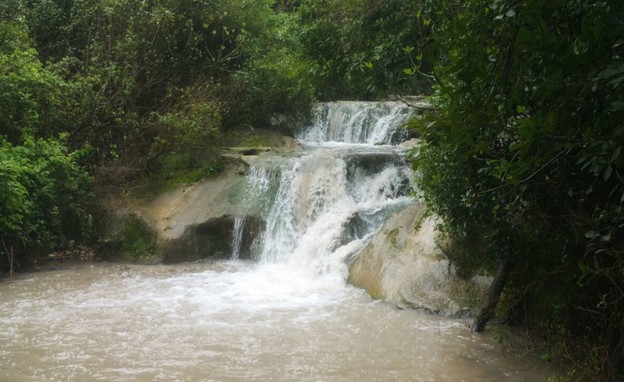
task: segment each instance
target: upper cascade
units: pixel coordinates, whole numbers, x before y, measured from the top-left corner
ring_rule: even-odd
[[[405,124],[414,114],[414,109],[405,103],[392,101],[384,102],[344,101],[320,103],[316,106],[313,123],[298,136],[299,141],[310,143],[316,143],[337,142],[357,144],[385,145],[400,143],[406,136]]]

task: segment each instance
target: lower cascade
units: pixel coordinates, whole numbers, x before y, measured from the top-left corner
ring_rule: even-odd
[[[0,380],[215,381],[378,381],[382,380],[451,381],[463,380],[496,381],[544,380],[555,372],[526,351],[509,350],[504,354],[493,335],[471,335],[464,319],[403,308],[372,299],[363,290],[347,284],[349,267],[368,247],[387,221],[406,209],[416,209],[413,194],[413,174],[405,159],[408,150],[398,144],[404,135],[402,125],[412,112],[395,103],[341,103],[318,106],[321,114],[299,137],[303,149],[290,155],[258,157],[249,169],[238,215],[232,217],[231,251],[230,260],[152,266],[120,264],[85,265],[70,269],[25,275],[0,284]],[[391,265],[408,275],[419,271],[413,269],[397,260]],[[397,245],[382,248],[397,248],[410,240],[397,234]],[[255,235],[245,235],[252,226]],[[367,255],[375,263],[379,257]]]
[[[370,234],[376,230],[390,213],[413,201],[408,195],[411,182],[409,169],[392,147],[384,148],[368,148],[339,147],[335,148],[315,148],[287,161],[281,168],[274,195],[272,204],[266,212],[266,230],[262,239],[263,245],[256,258],[261,262],[272,263],[299,261],[306,263],[314,263],[318,271],[339,271],[336,266],[358,247]],[[368,168],[361,166],[367,160],[374,163]]]

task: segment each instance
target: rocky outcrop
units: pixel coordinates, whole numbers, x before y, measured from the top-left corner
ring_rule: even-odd
[[[129,210],[143,221],[154,234],[154,254],[150,257],[156,259],[151,262],[174,263],[204,259],[222,259],[231,257],[236,217],[245,218],[240,253],[240,258],[250,258],[254,241],[264,227],[264,223],[258,217],[246,215],[250,212],[243,209],[245,178],[248,168],[239,158],[229,158],[230,166],[218,178],[207,179],[191,184],[184,185],[151,199],[143,199],[131,200]]]
[[[363,249],[350,265],[348,282],[367,291],[372,297],[390,302],[402,307],[417,308],[430,312],[456,316],[474,314],[477,304],[488,285],[488,280],[479,276],[466,281],[459,278],[453,268],[436,243],[437,232],[435,219],[424,214],[424,207],[420,205],[412,205],[386,222],[382,228]]]
[[[226,167],[218,177],[205,179],[195,183],[183,185],[152,198],[133,198],[130,194],[121,200],[106,201],[104,208],[108,210],[111,221],[108,231],[111,238],[103,248],[107,253],[107,258],[114,258],[114,254],[121,254],[121,258],[142,262],[158,262],[173,263],[203,259],[229,258],[233,251],[235,223],[236,219],[242,219],[243,223],[238,252],[239,258],[250,258],[257,252],[260,244],[259,237],[264,229],[264,221],[259,217],[259,212],[245,202],[246,177],[251,163],[261,156],[285,153],[298,150],[301,146],[294,138],[282,135],[276,132],[256,129],[234,133],[233,146],[224,150],[223,159]],[[129,237],[124,221],[131,217],[133,221],[139,222],[145,237],[151,237],[149,243],[143,246],[129,256],[118,249],[129,244],[122,239]]]
[[[109,204],[109,219],[108,238],[100,246],[100,257],[109,259],[122,260],[144,263],[175,263],[205,259],[224,259],[232,256],[237,217],[244,223],[238,227],[240,231],[239,240],[238,259],[250,259],[257,250],[259,237],[264,229],[264,221],[256,215],[250,215],[249,209],[243,208],[243,203],[246,172],[239,167],[225,172],[218,177],[182,186],[151,199],[134,199],[127,197],[125,203]]]
[[[155,198],[147,200],[136,200],[132,202],[134,211],[139,215],[154,229],[161,240],[171,240],[181,238],[187,231],[187,227],[200,225],[211,220],[225,216],[239,216],[242,212],[240,206],[243,196],[244,176],[230,172],[226,172],[218,177],[183,186],[165,193]]]
[[[235,217],[228,215],[210,218],[201,223],[187,226],[183,234],[175,238],[161,239],[158,248],[163,263],[175,263],[205,259],[225,259],[230,258],[233,252],[233,239],[235,235]],[[239,259],[250,259],[255,243],[264,227],[264,223],[261,219],[254,217],[246,217],[242,227]]]

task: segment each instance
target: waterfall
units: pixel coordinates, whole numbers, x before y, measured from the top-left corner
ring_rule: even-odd
[[[340,101],[339,102],[321,103],[316,107],[314,123],[297,137],[304,142],[314,142],[318,143],[333,142],[376,144],[392,144],[399,143],[405,136],[405,124],[413,114],[413,109],[403,103],[395,102],[376,102]]]
[[[243,232],[245,223],[245,217],[236,217],[235,220],[234,225],[232,243],[233,241],[232,248],[232,254],[231,258],[235,260],[239,259],[240,257],[241,248],[243,236]]]
[[[260,263],[275,264],[288,264],[306,268],[315,273],[334,274],[345,280],[348,260],[358,251],[391,214],[411,203],[412,172],[404,159],[405,150],[397,146],[389,145],[398,135],[409,115],[409,110],[401,104],[395,103],[340,102],[319,105],[314,123],[298,136],[303,143],[312,141],[316,143],[294,156],[277,161],[273,158],[266,162],[261,161],[252,166],[248,181],[249,199],[263,206],[261,214],[266,224],[261,247],[255,257]],[[340,145],[326,145],[340,140]]]

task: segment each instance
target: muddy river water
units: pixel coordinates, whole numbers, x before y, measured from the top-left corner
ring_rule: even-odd
[[[330,277],[325,278],[276,265],[254,264],[239,262],[218,262],[165,266],[137,266],[94,264],[62,270],[35,273],[0,282],[0,380],[13,381],[489,381],[544,381],[555,371],[526,349],[504,350],[491,334],[477,335],[469,333],[467,321],[435,316],[412,310],[401,310],[389,304],[373,301],[361,291]]]

